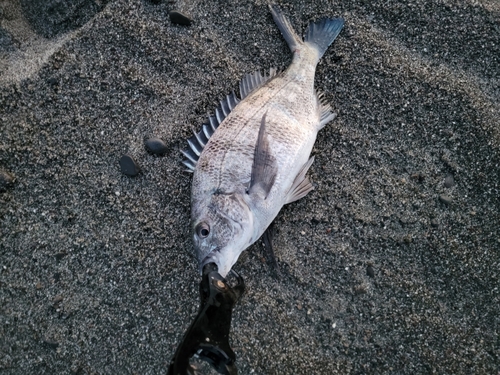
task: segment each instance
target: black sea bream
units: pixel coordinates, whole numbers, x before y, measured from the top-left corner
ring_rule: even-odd
[[[202,130],[188,141],[190,148],[183,152],[186,158],[183,163],[194,173],[192,184],[191,213],[193,241],[201,267],[212,262],[216,264],[221,275],[225,277],[242,252],[258,239],[272,222],[283,206],[303,197],[313,188],[306,174],[314,159],[310,156],[318,131],[334,118],[330,105],[323,102],[314,87],[315,68],[319,60],[340,32],[345,22],[341,19],[323,19],[308,25],[304,40],[296,34],[287,18],[274,6],[269,6],[272,16],[293,54],[293,61],[286,71],[279,74],[272,68],[269,75],[262,75],[258,72],[244,77],[240,83],[240,101],[233,93],[223,100],[208,124],[203,125]]]

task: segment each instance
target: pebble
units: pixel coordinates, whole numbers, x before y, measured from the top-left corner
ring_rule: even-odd
[[[56,260],[58,261],[65,257],[68,254],[65,252],[58,252],[60,253],[56,253],[55,256]]]
[[[56,350],[59,345],[59,343],[55,341],[46,339],[44,339],[43,342],[46,346],[50,348]]]
[[[55,296],[53,300],[53,304],[55,305],[63,301],[63,297],[60,295],[56,295],[58,296]]]
[[[168,150],[167,146],[161,139],[153,137],[146,140],[145,145],[147,151],[157,155],[164,155],[167,151]]]
[[[172,11],[170,12],[169,13],[169,17],[172,23],[179,25],[188,26],[190,26],[193,22],[191,18],[184,14],[177,11]]]
[[[422,183],[425,179],[425,175],[421,172],[416,172],[418,173],[413,173],[411,176],[412,179],[418,181],[420,183]]]
[[[354,287],[354,291],[356,295],[365,294],[367,291],[367,289],[365,285],[363,284],[359,284]]]
[[[125,154],[120,158],[119,165],[120,163],[121,172],[126,175],[131,176],[135,176],[139,174],[140,170],[139,166],[131,156],[127,154]]]
[[[451,203],[452,202],[452,198],[450,196],[443,194],[442,193],[439,197],[439,200],[443,203],[447,204],[447,205]]]
[[[0,169],[0,191],[2,191],[12,186],[14,181],[14,177],[9,173],[5,171]]]
[[[439,226],[439,223],[437,219],[432,219],[431,222],[431,226],[436,228],[437,227]]]
[[[369,265],[366,270],[367,275],[372,278],[375,276],[374,270],[372,266],[370,265]]]
[[[454,178],[452,174],[448,174],[445,179],[445,180],[444,184],[446,188],[451,188],[455,183]]]

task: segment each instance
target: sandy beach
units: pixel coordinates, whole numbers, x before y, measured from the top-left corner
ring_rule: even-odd
[[[345,18],[345,28],[317,66],[316,85],[339,116],[318,134],[310,176],[315,188],[307,197],[284,207],[275,222],[274,246],[280,274],[273,272],[260,241],[245,252],[234,267],[246,280],[246,292],[234,310],[231,340],[240,374],[499,374],[500,365],[500,3],[494,0],[334,1],[325,0],[301,1],[277,2],[301,35],[310,21],[326,16]],[[0,373],[5,374],[164,374],[180,339],[197,312],[199,274],[189,235],[191,174],[185,172],[180,152],[193,129],[198,130],[225,95],[237,90],[242,75],[259,70],[286,69],[292,57],[272,18],[265,1],[214,1],[80,0],[75,2],[23,0],[0,0]],[[122,154],[132,155],[142,171],[134,178],[123,174],[118,163]],[[162,139],[168,147],[164,156],[148,154],[143,143],[152,136]],[[187,14],[193,21],[190,26],[174,25],[168,17],[171,9]]]

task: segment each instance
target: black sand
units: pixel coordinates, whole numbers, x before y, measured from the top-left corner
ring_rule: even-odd
[[[275,249],[281,276],[275,277],[260,245],[252,246],[234,267],[246,279],[247,289],[233,316],[232,342],[241,374],[497,374],[500,370],[500,171],[500,5],[496,0],[386,1],[314,2],[289,1],[280,4],[297,29],[304,30],[309,21],[324,16],[344,16],[346,26],[317,68],[317,86],[340,115],[319,134],[311,174],[316,189],[305,198],[284,208],[276,221]],[[235,89],[243,74],[272,67],[285,69],[291,56],[263,1],[162,2],[158,5],[141,0],[77,1],[77,7],[51,10],[32,0],[0,0],[0,169],[13,175],[15,180],[0,186],[0,373],[9,374],[163,374],[180,338],[197,311],[199,275],[189,240],[189,193],[191,176],[182,170],[180,151],[193,128],[198,129],[220,98]],[[135,158],[142,172],[131,178],[120,173],[119,159],[126,152]],[[146,152],[144,141],[150,137],[162,138],[169,149],[162,158]],[[188,14],[194,21],[190,27],[172,25],[167,14],[172,8]]]

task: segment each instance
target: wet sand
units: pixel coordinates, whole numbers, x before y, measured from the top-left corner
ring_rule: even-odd
[[[310,21],[325,16],[344,16],[346,27],[318,65],[316,83],[339,116],[319,133],[309,174],[316,188],[305,198],[284,208],[276,220],[275,248],[280,276],[274,274],[259,243],[246,251],[234,268],[245,278],[248,289],[234,311],[231,339],[241,374],[496,374],[500,369],[500,187],[500,5],[495,1],[355,1],[343,3],[318,0],[278,3],[301,33]],[[263,1],[213,2],[183,1],[154,4],[148,1],[79,1],[80,6],[51,13],[43,5],[25,1],[0,1],[0,168],[16,178],[11,186],[0,186],[0,366],[4,374],[165,374],[167,365],[197,309],[199,276],[189,237],[190,174],[184,171],[179,150],[225,95],[236,89],[244,73],[288,66],[291,56]],[[125,152],[135,157],[142,172],[133,178],[121,174],[118,161]],[[169,150],[162,158],[146,153],[144,140],[154,136],[164,140]],[[191,27],[172,25],[167,12],[174,9],[189,14],[194,21]]]

